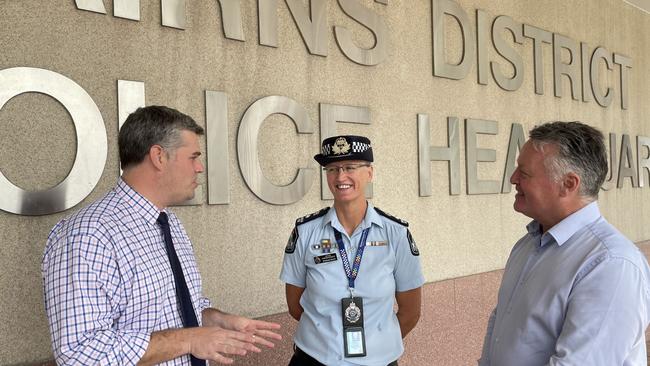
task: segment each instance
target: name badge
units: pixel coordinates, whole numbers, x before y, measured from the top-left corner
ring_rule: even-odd
[[[368,241],[366,244],[366,246],[374,247],[379,246],[385,246],[387,245],[387,241]]]
[[[330,253],[323,255],[314,257],[314,261],[316,265],[317,264],[332,262],[337,260],[338,259],[336,253]]]
[[[362,357],[366,356],[366,351],[363,314],[363,299],[359,297],[346,297],[341,300],[342,310],[343,327],[344,347],[345,357]]]

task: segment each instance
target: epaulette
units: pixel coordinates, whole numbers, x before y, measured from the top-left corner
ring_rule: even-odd
[[[295,224],[297,226],[313,220],[315,219],[323,216],[329,211],[330,207],[326,207],[318,211],[307,215],[300,218],[296,219]]]
[[[323,216],[329,211],[330,207],[325,207],[325,208],[297,219],[295,222],[295,226],[293,229],[289,239],[285,248],[285,253],[290,254],[294,253],[296,246],[297,241],[299,237],[297,226]]]
[[[374,207],[378,214],[387,218],[404,226],[407,227],[409,226],[408,222],[406,221],[391,215],[387,213],[376,207]]]

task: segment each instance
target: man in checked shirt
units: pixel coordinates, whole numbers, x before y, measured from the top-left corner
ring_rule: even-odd
[[[51,232],[47,242],[42,265],[45,301],[55,359],[59,365],[205,365],[205,359],[225,364],[233,363],[232,355],[243,355],[250,351],[261,352],[255,344],[273,347],[271,340],[280,340],[280,335],[274,332],[280,325],[224,313],[210,306],[210,301],[202,295],[201,281],[190,240],[179,220],[167,207],[191,199],[197,186],[196,176],[204,170],[200,159],[199,137],[204,131],[192,118],[173,109],[159,106],[149,106],[137,110],[128,117],[119,134],[119,154],[123,173],[116,186],[101,199],[58,223]],[[166,241],[161,216],[167,226],[171,244]],[[190,312],[194,322],[188,325],[186,311]],[[173,269],[172,254],[178,266]],[[184,296],[178,294],[179,288],[184,288]]]

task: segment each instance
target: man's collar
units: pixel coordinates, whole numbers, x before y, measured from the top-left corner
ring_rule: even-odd
[[[130,207],[141,215],[151,224],[155,224],[159,214],[161,212],[154,204],[131,187],[120,177],[117,184],[116,189],[117,192]]]
[[[601,215],[597,202],[598,201],[594,201],[582,207],[582,208],[568,216],[548,230],[546,233],[541,233],[542,228],[540,223],[534,220],[530,222],[527,226],[528,233],[532,235],[541,235],[540,246],[544,246],[551,242],[554,242],[561,246],[575,234],[579,230],[598,219]]]

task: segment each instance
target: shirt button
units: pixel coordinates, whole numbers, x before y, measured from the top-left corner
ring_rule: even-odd
[[[498,345],[499,341],[499,338],[497,337],[495,341],[495,343],[497,343]]]

